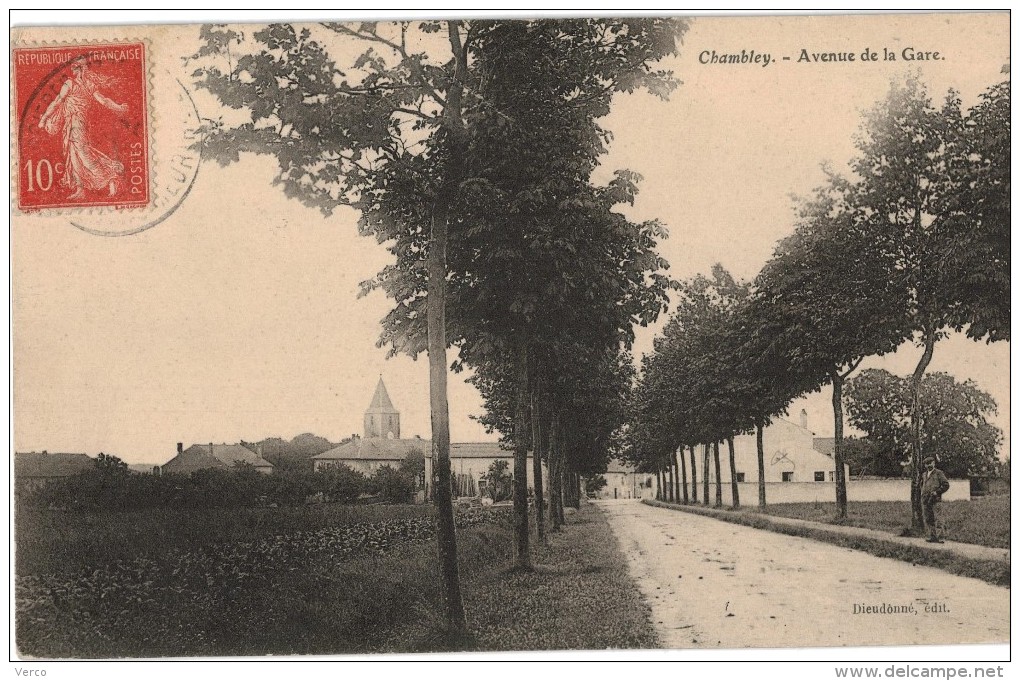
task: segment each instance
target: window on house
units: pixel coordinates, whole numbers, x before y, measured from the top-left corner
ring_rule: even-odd
[[[825,475],[824,471],[815,471],[814,474],[814,481],[819,482],[825,482]]]
[[[789,482],[793,481],[793,472],[783,472],[782,475],[782,481],[785,482]]]
[[[736,475],[737,482],[740,483],[745,482],[745,473],[741,472],[737,472]]]
[[[829,471],[829,481],[834,481],[835,478],[834,471]]]

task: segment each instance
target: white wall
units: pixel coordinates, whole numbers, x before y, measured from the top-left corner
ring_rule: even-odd
[[[835,502],[835,483],[795,482],[766,482],[766,500],[767,504],[788,503]],[[857,480],[847,479],[847,501],[910,501],[910,479]],[[758,482],[738,483],[738,493],[742,507],[753,507],[758,505]],[[969,480],[950,480],[950,490],[942,496],[944,501],[970,500]],[[722,489],[722,499],[725,506],[732,506],[730,481],[724,478]],[[709,490],[709,501],[714,506],[716,489],[713,475]],[[704,503],[702,481],[699,474],[698,495],[699,503]]]

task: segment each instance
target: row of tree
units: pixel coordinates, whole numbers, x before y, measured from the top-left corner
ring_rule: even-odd
[[[537,530],[543,536],[545,516],[556,530],[563,522],[563,503],[579,496],[580,474],[604,469],[610,437],[621,424],[635,369],[629,354],[635,324],[648,324],[665,308],[669,283],[655,245],[666,234],[658,222],[632,223],[617,208],[634,200],[639,177],[623,170],[604,186],[591,179],[611,134],[600,125],[615,96],[643,89],[665,98],[678,84],[671,73],[655,69],[658,60],[676,51],[687,24],[682,20],[634,18],[519,21],[490,20],[271,26],[246,37],[225,27],[205,27],[196,80],[229,108],[242,112],[240,124],[211,123],[203,151],[223,163],[236,162],[244,151],[272,155],[280,162],[277,180],[287,194],[328,213],[343,205],[360,211],[360,231],[385,243],[395,260],[363,289],[381,289],[396,302],[384,321],[380,344],[411,355],[428,353],[438,545],[449,631],[457,637],[467,630],[458,576],[452,505],[447,392],[448,348],[457,347],[456,370],[469,370],[486,403],[485,423],[501,432],[514,449],[513,492],[517,567],[530,568],[527,451],[534,448]],[[547,461],[551,480],[543,481],[541,461]],[[361,55],[341,55],[353,45]]]
[[[718,444],[735,434],[755,430],[758,442],[759,504],[765,505],[762,431],[772,418],[784,412],[792,399],[831,385],[835,439],[836,502],[839,516],[847,514],[843,443],[845,382],[865,358],[891,352],[911,341],[922,351],[915,369],[898,394],[907,393],[914,526],[921,526],[919,489],[922,452],[941,434],[925,430],[924,377],[938,341],[954,330],[988,342],[1009,339],[1009,160],[1009,82],[988,88],[976,106],[965,112],[953,91],[937,107],[916,79],[894,85],[888,97],[869,113],[856,142],[857,152],[846,177],[826,168],[827,181],[809,199],[800,201],[797,224],[753,282],[738,282],[720,266],[681,285],[680,305],[644,361],[628,433],[631,458],[654,470],[677,471],[676,451],[690,451],[691,479],[696,481],[695,446],[705,444],[704,470],[711,444],[718,469]],[[972,422],[995,406],[976,397],[969,412]],[[854,401],[853,407],[860,416],[865,406]],[[686,466],[678,468],[686,486]]]

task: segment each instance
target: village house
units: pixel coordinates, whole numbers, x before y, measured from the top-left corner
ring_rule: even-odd
[[[425,462],[425,480],[427,486],[432,479],[431,441],[419,437],[400,439],[400,413],[393,405],[381,376],[370,404],[364,414],[363,437],[357,437],[330,450],[311,457],[315,471],[323,471],[332,466],[343,464],[366,475],[372,475],[385,464],[396,469],[407,456],[421,454]],[[513,466],[513,452],[505,449],[497,442],[450,443],[451,468],[458,496],[474,496],[484,494],[485,484],[484,479],[493,463],[498,460],[507,461],[511,473]],[[532,460],[529,452],[528,463],[528,483],[531,488],[534,484]]]
[[[39,453],[35,452],[14,453],[15,492],[20,493],[32,491],[52,481],[62,479],[94,469],[96,460],[83,453],[51,453],[44,451]]]
[[[806,411],[802,410],[797,423],[784,418],[777,418],[763,430],[764,476],[767,503],[832,502],[835,498],[835,465],[831,447],[826,451],[824,438],[816,438],[808,427]],[[734,454],[738,491],[742,505],[755,505],[758,499],[758,458],[755,432],[734,436]],[[867,480],[850,479],[849,465],[843,464],[849,501],[890,501],[910,499],[910,479]],[[709,464],[706,471],[703,447],[697,447],[696,456],[699,500],[703,502],[703,483],[707,476],[710,483],[710,502],[715,502],[715,481],[714,456],[709,456]],[[719,445],[723,505],[732,505],[728,445],[724,442]],[[969,484],[965,481],[951,481],[952,485],[944,500],[969,499]],[[688,466],[688,483],[691,475],[689,451],[684,450]]]
[[[653,498],[655,493],[654,473],[637,472],[635,467],[613,458],[607,465],[607,471],[603,476],[608,484],[593,493],[595,499],[632,499]]]
[[[177,443],[177,455],[159,468],[161,474],[171,473],[190,474],[198,470],[211,468],[234,469],[240,466],[250,465],[258,472],[268,474],[273,472],[273,464],[266,460],[259,454],[240,444],[214,444],[202,445],[196,444],[184,449],[182,443]]]
[[[820,452],[814,447],[814,434],[808,428],[806,411],[801,410],[799,424],[784,418],[777,418],[763,430],[763,443],[765,455],[765,483],[816,482],[835,482],[835,463],[832,455]],[[734,437],[734,449],[738,482],[758,482],[758,460],[756,436],[753,432]],[[723,479],[728,481],[730,476],[728,449],[724,443],[719,445]],[[849,479],[849,466],[844,463],[844,472]]]
[[[382,465],[397,468],[408,456],[419,455],[426,457],[431,449],[431,442],[418,437],[407,439],[400,439],[400,412],[394,407],[380,376],[373,398],[364,414],[363,437],[356,437],[320,454],[311,457],[314,471],[321,472],[340,463],[368,476],[373,475]]]

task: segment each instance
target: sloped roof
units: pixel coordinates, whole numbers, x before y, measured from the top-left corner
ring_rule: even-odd
[[[162,466],[162,471],[169,472],[191,473],[196,470],[213,467],[222,468],[232,468],[239,462],[252,465],[257,468],[273,468],[272,464],[251,450],[239,444],[218,444],[200,445],[196,444],[189,447]]]
[[[835,437],[814,437],[812,443],[813,449],[818,452],[827,456],[832,456],[835,448]]]
[[[15,477],[66,477],[90,470],[95,466],[95,460],[83,453],[42,453],[31,452],[27,453],[14,453],[14,467]]]
[[[611,459],[607,465],[607,473],[623,473],[628,474],[637,472],[634,466],[617,459]]]
[[[381,376],[380,377],[372,401],[365,413],[380,413],[393,414],[400,413],[395,408],[390,399]]]
[[[357,438],[320,454],[311,457],[312,460],[366,460],[399,461],[404,459],[409,453],[419,452],[427,456],[431,449],[431,441],[418,438],[406,439],[366,438]]]

